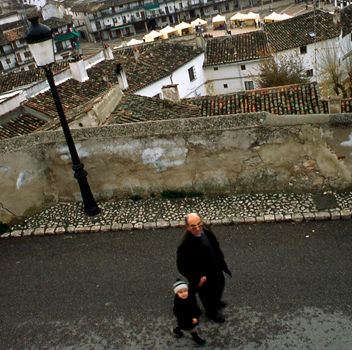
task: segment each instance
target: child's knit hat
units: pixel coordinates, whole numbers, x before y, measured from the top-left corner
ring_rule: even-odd
[[[177,279],[177,280],[173,285],[174,293],[176,294],[182,289],[188,289],[188,287],[187,283],[179,279]]]

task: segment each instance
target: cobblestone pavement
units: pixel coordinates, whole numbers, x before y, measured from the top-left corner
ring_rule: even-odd
[[[151,229],[173,227],[179,227],[184,225],[184,217],[187,213],[198,212],[207,224],[225,224],[258,223],[288,221],[301,222],[315,220],[329,220],[350,219],[352,210],[352,192],[325,192],[320,194],[267,194],[207,196],[179,198],[175,199],[153,198],[134,200],[107,201],[98,203],[102,213],[94,217],[88,217],[84,215],[82,203],[61,203],[50,207],[37,214],[27,218],[21,223],[11,227],[11,232],[4,233],[1,238],[35,235],[107,231],[116,230]]]

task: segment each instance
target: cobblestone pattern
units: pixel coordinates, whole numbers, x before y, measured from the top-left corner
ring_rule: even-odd
[[[53,206],[31,217],[26,218],[23,223],[12,227],[12,231],[2,234],[1,238],[49,235],[69,233],[97,232],[142,229],[153,229],[184,226],[184,218],[187,213],[196,212],[200,214],[205,222],[212,225],[223,224],[241,224],[268,223],[288,221],[299,222],[317,220],[330,220],[351,219],[352,209],[352,192],[336,193],[328,192],[335,196],[338,207],[330,208],[323,211],[318,211],[312,198],[312,194],[263,194],[202,197],[179,199],[163,199],[151,198],[137,201],[129,200],[100,202],[101,214],[92,218],[86,217],[83,212],[83,207],[81,203],[64,203]]]

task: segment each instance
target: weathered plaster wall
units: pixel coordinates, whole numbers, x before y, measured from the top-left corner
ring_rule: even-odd
[[[221,192],[287,192],[320,191],[329,189],[344,190],[351,187],[352,173],[352,115],[337,115],[275,116],[266,113],[185,119],[118,125],[72,130],[78,151],[88,173],[88,179],[96,199],[127,196],[133,194],[146,195],[168,189],[196,190],[208,193]],[[78,185],[73,176],[69,154],[61,131],[32,134],[27,136],[0,141],[0,220],[7,222],[17,216],[21,216],[46,204],[60,200],[70,201],[79,200],[80,196]]]

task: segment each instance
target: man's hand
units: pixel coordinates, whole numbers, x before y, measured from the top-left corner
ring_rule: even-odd
[[[205,282],[207,278],[206,276],[202,276],[200,279],[199,283],[198,284],[199,287],[201,287]]]
[[[194,318],[192,320],[192,324],[196,325],[198,323],[198,319]]]

